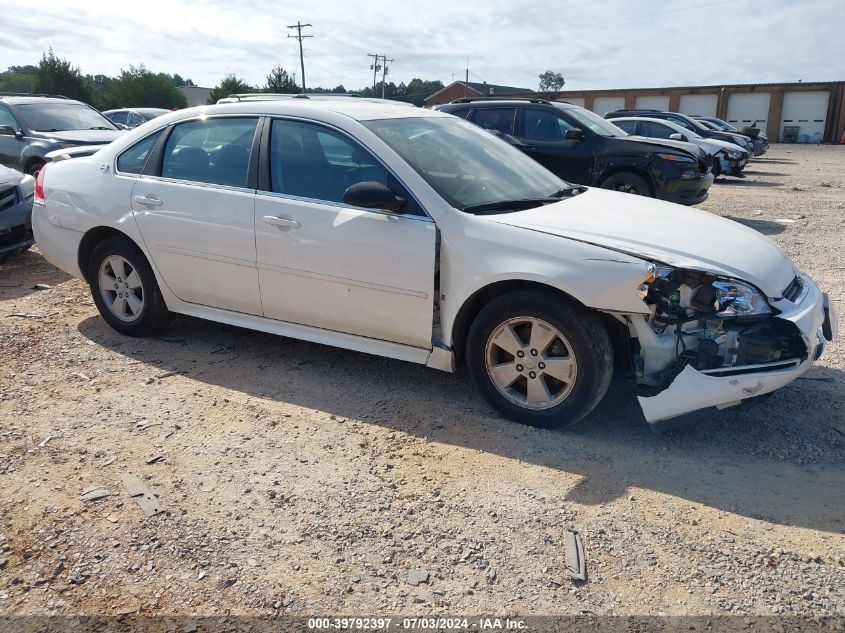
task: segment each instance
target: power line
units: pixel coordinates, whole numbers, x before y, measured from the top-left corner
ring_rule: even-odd
[[[382,54],[368,54],[369,57],[373,57],[374,61],[370,66],[374,73],[373,76],[373,93],[375,93],[377,82],[376,78],[379,70],[382,70],[382,99],[385,99],[385,94],[386,76],[389,70],[388,64],[394,62],[394,59],[387,59],[386,55]],[[379,64],[379,60],[381,60],[381,64]]]
[[[297,39],[299,43],[300,55],[301,72],[302,90],[304,94],[306,90],[304,64],[303,45],[302,43],[303,39],[315,37],[312,35],[302,35],[302,28],[307,27],[312,27],[312,24],[301,24],[298,20],[296,25],[290,25],[286,28],[298,30],[296,35],[288,35],[288,38],[292,38]]]

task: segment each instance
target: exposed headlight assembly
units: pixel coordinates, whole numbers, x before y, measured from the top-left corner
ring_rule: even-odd
[[[716,318],[751,318],[769,315],[772,311],[764,296],[750,284],[734,279],[715,276],[707,273],[673,268],[655,264],[649,268],[649,275],[638,288],[638,294],[648,304],[655,307],[657,317],[683,321],[709,315]]]

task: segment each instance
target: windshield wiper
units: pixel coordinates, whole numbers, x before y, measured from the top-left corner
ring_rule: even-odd
[[[466,212],[476,214],[491,212],[511,210],[524,210],[559,201],[556,197],[548,197],[546,198],[530,198],[510,200],[503,200],[496,202],[469,206],[462,209]]]
[[[56,128],[52,128],[50,129],[39,129],[35,131],[40,132],[53,132],[64,131]]]
[[[583,192],[584,190],[582,187],[573,185],[564,188],[556,192],[549,197],[554,198],[560,198],[567,195],[576,195]]]
[[[88,128],[90,130],[112,130],[116,128],[113,128],[101,126],[97,126]]]

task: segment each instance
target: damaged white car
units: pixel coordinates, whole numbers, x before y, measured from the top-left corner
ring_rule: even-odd
[[[638,401],[651,424],[706,407],[725,407],[781,387],[806,371],[836,334],[836,317],[827,296],[769,240],[745,226],[696,210],[637,196],[567,184],[507,143],[452,115],[367,101],[318,99],[254,101],[178,111],[146,123],[92,155],[51,164],[38,175],[33,225],[39,247],[50,262],[87,281],[104,320],[125,335],[148,335],[165,327],[175,312],[296,338],[421,363],[450,372],[464,361],[479,391],[491,404],[515,420],[536,425],[570,423],[587,415],[604,396],[616,365],[632,373],[642,392]]]

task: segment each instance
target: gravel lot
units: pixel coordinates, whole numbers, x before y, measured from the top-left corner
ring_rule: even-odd
[[[413,365],[183,318],[158,339],[134,340],[116,335],[98,316],[85,285],[50,267],[35,249],[0,267],[0,613],[293,614],[506,614],[845,614],[845,344],[831,345],[815,369],[753,408],[722,411],[681,429],[655,436],[645,425],[628,384],[618,381],[590,420],[564,432],[524,428],[500,418],[473,393],[466,373],[451,376]],[[747,179],[720,179],[703,208],[746,224],[771,237],[845,309],[845,146],[778,146],[749,166]],[[584,535],[589,581],[575,584],[564,574],[564,529],[577,528]],[[136,474],[157,496],[164,512],[147,519],[120,482],[124,473]],[[84,502],[79,495],[92,486],[103,486],[110,495]],[[408,584],[411,570],[428,571],[428,582]]]

